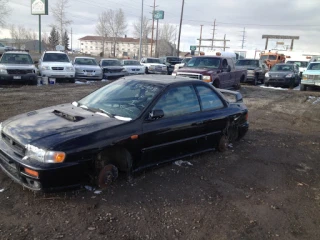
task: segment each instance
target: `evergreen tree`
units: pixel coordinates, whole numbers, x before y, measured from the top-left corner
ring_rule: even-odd
[[[63,45],[65,48],[65,50],[69,50],[69,37],[67,31],[65,31],[64,34],[62,41]]]
[[[59,38],[60,40],[59,34],[55,27],[53,25],[51,32],[50,31],[49,42],[49,46],[51,50],[55,50],[55,48],[59,43]]]

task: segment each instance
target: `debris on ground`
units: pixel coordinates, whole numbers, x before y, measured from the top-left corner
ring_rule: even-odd
[[[0,189],[0,193],[4,192],[6,190],[4,189]]]
[[[311,104],[315,104],[320,103],[320,97],[310,96],[309,95],[307,101],[313,103]]]
[[[193,164],[188,161],[178,160],[179,161],[175,161],[174,164],[178,166],[193,166]]]
[[[94,194],[101,194],[102,191],[100,190],[96,190],[95,192],[94,190]]]
[[[93,191],[96,189],[94,187],[86,185],[87,186],[84,186],[85,189],[89,191]]]

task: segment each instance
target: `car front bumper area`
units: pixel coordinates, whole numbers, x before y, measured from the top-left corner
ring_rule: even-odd
[[[36,83],[37,81],[37,75],[33,73],[28,73],[30,74],[18,75],[4,74],[0,74],[0,84],[4,84],[21,83]]]
[[[90,75],[87,75],[83,73],[77,73],[76,71],[75,78],[78,79],[87,79],[98,80],[102,80],[103,76],[102,72],[101,74]]]
[[[44,77],[54,78],[59,79],[70,79],[75,78],[75,72],[73,71],[58,71],[46,70],[42,70],[41,72],[41,76]]]
[[[294,85],[296,84],[295,80],[296,82],[295,78],[266,78],[265,81],[265,83],[273,86],[283,87],[286,86]]]
[[[23,160],[17,156],[17,155],[0,137],[0,167],[3,172],[7,174],[10,178],[24,187],[34,191],[40,191],[45,192],[58,191],[63,189],[67,189],[79,187],[86,179],[86,175],[85,174],[88,170],[88,161],[84,161],[80,163],[76,162],[69,163],[55,164],[46,164],[38,162],[33,161]],[[37,172],[39,176],[34,176],[30,175],[26,169]]]

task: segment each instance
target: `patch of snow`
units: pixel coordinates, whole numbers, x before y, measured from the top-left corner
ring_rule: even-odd
[[[261,86],[259,87],[268,89],[281,90],[289,90],[287,88],[275,87],[261,85]]]
[[[194,165],[188,161],[178,160],[179,161],[175,161],[174,164],[178,166],[181,166],[186,165],[189,166],[187,165],[192,166]]]
[[[4,189],[0,189],[0,193],[4,192],[6,190]]]
[[[86,84],[86,83],[78,81],[76,81],[75,84]]]
[[[308,96],[308,100],[306,101],[311,102],[313,103],[311,104],[315,104],[320,103],[320,97],[310,96]]]

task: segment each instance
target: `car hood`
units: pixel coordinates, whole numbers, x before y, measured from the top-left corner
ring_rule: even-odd
[[[77,69],[90,70],[100,70],[102,69],[98,66],[92,65],[76,65],[75,63],[74,67]]]
[[[181,69],[179,69],[177,73],[179,74],[180,73],[197,73],[202,74],[206,73],[207,74],[215,73],[219,70],[218,69],[214,69],[202,68],[195,68],[185,67]]]
[[[41,62],[41,66],[48,66],[53,67],[57,66],[57,67],[61,66],[66,67],[73,67],[72,63],[68,62]]]
[[[235,66],[236,69],[243,70],[259,70],[259,67],[257,67],[248,65],[246,66]]]
[[[86,135],[93,132],[119,125],[124,123],[126,123],[115,118],[110,118],[103,115],[94,113],[73,105],[69,103],[70,104],[59,105],[34,111],[16,116],[3,122],[3,133],[7,135],[22,145],[31,144],[48,149],[49,149],[68,140]],[[75,120],[71,120],[72,116]]]
[[[29,64],[11,64],[7,63],[9,64],[0,64],[0,68],[11,69],[35,69],[35,65]]]
[[[307,70],[303,72],[303,75],[320,75],[320,70]]]
[[[274,76],[283,77],[289,74],[293,74],[295,72],[291,71],[282,72],[280,71],[270,71],[268,72],[269,76],[273,76],[272,77]]]
[[[161,66],[166,67],[166,65],[159,63],[142,63],[146,66]]]

